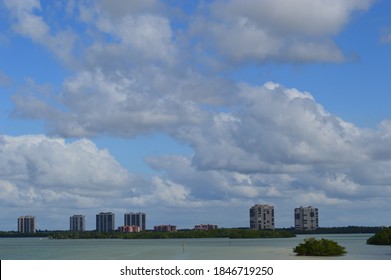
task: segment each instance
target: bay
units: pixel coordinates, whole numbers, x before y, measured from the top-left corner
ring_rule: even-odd
[[[59,240],[44,238],[0,238],[0,259],[5,260],[259,260],[299,260],[314,259],[318,260],[327,259],[356,260],[391,260],[391,246],[383,246],[367,245],[366,240],[373,234],[326,234],[322,235],[299,235],[293,238],[271,239],[232,239],[224,238],[202,239],[160,239],[154,240],[150,239],[144,240],[116,239],[71,239]],[[294,254],[292,249],[309,237],[332,239],[346,248],[348,254],[338,257],[299,257]]]

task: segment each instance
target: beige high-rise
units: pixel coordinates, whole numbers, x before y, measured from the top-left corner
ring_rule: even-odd
[[[294,213],[295,229],[298,230],[315,230],[319,227],[318,210],[317,208],[310,206],[304,207],[302,206],[298,208],[295,208]]]
[[[265,204],[257,204],[250,208],[250,228],[255,229],[261,230],[264,229],[274,229],[274,206],[272,206]]]

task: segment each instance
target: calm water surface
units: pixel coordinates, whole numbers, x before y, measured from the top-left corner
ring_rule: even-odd
[[[373,234],[338,234],[328,235],[299,235],[295,238],[279,239],[189,239],[133,240],[114,239],[60,240],[53,240],[45,238],[0,238],[0,259],[5,260],[79,260],[93,260],[97,259],[110,260],[132,259],[143,260],[161,260],[184,259],[209,260],[249,259],[253,260],[260,259],[267,260],[312,259],[326,259],[317,257],[298,257],[293,254],[292,249],[306,238],[311,237],[332,239],[345,247],[348,253],[340,257],[328,257],[327,259],[372,260],[391,260],[391,246],[381,246],[367,245],[366,240]]]

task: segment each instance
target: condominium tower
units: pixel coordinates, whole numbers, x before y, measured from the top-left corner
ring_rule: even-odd
[[[146,228],[146,214],[141,212],[132,212],[124,214],[124,226],[136,226],[140,227],[141,230],[145,230]]]
[[[85,216],[83,215],[74,215],[70,217],[70,231],[85,231]]]
[[[35,233],[36,231],[36,226],[35,217],[33,216],[22,216],[18,218],[18,232],[23,233]]]
[[[250,208],[250,228],[255,229],[261,230],[266,229],[274,229],[274,206],[258,204]]]
[[[107,232],[114,231],[115,229],[115,218],[114,213],[110,212],[102,212],[96,215],[96,231],[101,232]]]
[[[302,207],[296,208],[294,209],[294,213],[295,229],[298,230],[313,230],[317,229],[319,225],[318,216],[318,209],[311,206],[306,207],[300,206]]]

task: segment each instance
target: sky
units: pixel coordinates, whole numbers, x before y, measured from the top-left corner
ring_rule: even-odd
[[[123,213],[146,212],[148,229],[161,224],[171,224],[181,228],[192,228],[197,224],[215,224],[221,227],[249,227],[249,208],[255,204],[267,204],[275,206],[275,227],[293,227],[293,208],[310,205],[319,208],[319,225],[323,227],[346,226],[378,226],[391,224],[391,2],[383,0],[235,0],[194,1],[120,0],[75,1],[1,0],[0,8],[0,230],[16,230],[18,216],[31,215],[36,217],[38,230],[69,229],[69,217],[76,214],[86,215],[87,230],[95,229],[95,215],[105,210],[116,214],[116,226],[123,226]]]

